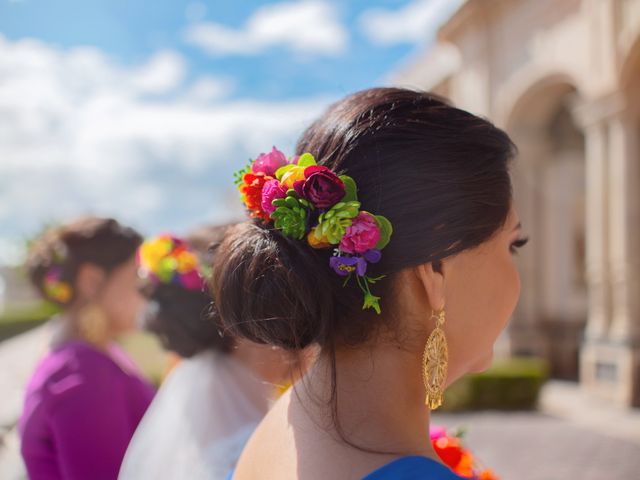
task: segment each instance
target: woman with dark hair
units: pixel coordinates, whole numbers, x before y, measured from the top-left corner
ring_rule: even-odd
[[[114,342],[115,337],[133,329],[144,306],[144,300],[138,293],[135,254],[142,240],[138,233],[112,219],[87,217],[51,230],[34,244],[28,257],[27,266],[32,282],[45,298],[59,305],[63,312],[54,321],[56,329],[51,349],[38,365],[28,385],[23,413],[19,423],[22,453],[30,479],[115,479],[128,444],[154,393],[154,389],[142,376],[131,360]]]
[[[491,364],[493,344],[511,316],[519,297],[520,283],[513,255],[525,242],[513,203],[509,167],[515,148],[508,136],[489,122],[454,107],[431,94],[393,88],[378,88],[355,93],[334,104],[304,134],[297,145],[297,156],[289,160],[276,150],[262,155],[237,177],[244,202],[255,219],[228,232],[213,262],[212,291],[225,327],[234,335],[296,351],[316,343],[322,350],[316,363],[293,389],[279,400],[253,434],[238,463],[232,480],[263,479],[451,479],[460,478],[441,463],[429,440],[429,412],[440,404],[443,390],[464,373],[484,370]]]
[[[220,241],[227,227],[215,227],[202,232],[186,241],[170,235],[163,235],[146,241],[139,250],[139,273],[143,282],[142,291],[149,301],[149,309],[145,318],[146,328],[157,334],[166,348],[183,358],[168,376],[144,417],[129,446],[119,476],[121,480],[154,478],[223,480],[235,463],[249,436],[266,413],[276,394],[275,383],[284,381],[287,365],[282,350],[253,343],[243,339],[235,341],[220,332],[212,302],[205,285],[211,258],[207,253],[209,245]]]

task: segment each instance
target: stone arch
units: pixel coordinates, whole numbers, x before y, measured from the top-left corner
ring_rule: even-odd
[[[518,146],[520,154],[513,167],[515,203],[524,226],[532,238],[530,248],[524,250],[520,259],[523,286],[521,300],[510,331],[513,354],[541,354],[550,361],[552,375],[559,378],[578,379],[578,373],[580,344],[586,322],[588,300],[585,273],[585,187],[584,134],[572,114],[580,96],[578,89],[568,75],[553,73],[530,84],[513,103],[505,119],[506,128]],[[530,347],[532,338],[536,338],[534,352],[525,351]]]

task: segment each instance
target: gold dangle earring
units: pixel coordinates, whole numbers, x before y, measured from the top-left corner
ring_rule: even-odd
[[[436,326],[429,336],[424,349],[422,370],[424,386],[426,391],[426,396],[425,403],[431,410],[435,410],[443,403],[444,387],[447,375],[448,359],[448,351],[445,334],[442,328],[445,321],[445,312],[444,307],[438,313],[432,311],[430,319],[436,318]]]

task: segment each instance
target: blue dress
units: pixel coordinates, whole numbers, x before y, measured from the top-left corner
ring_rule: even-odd
[[[456,474],[446,466],[430,458],[421,456],[406,456],[393,461],[387,464],[363,478],[363,480],[418,480],[422,479],[427,480],[464,480],[464,478]]]
[[[393,461],[364,477],[363,480],[466,480],[454,473],[446,466],[430,458],[421,456],[406,456]],[[227,480],[232,480],[233,471],[227,476]]]

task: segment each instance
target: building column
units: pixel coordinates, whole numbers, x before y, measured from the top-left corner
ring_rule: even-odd
[[[640,169],[636,135],[636,125],[626,111],[626,100],[618,94],[606,97],[587,106],[582,113],[595,120],[585,125],[587,169],[587,268],[590,300],[588,326],[581,354],[581,382],[586,389],[621,406],[640,406],[640,266],[640,208],[638,190],[640,186]]]
[[[609,328],[610,306],[609,275],[607,258],[608,250],[608,207],[607,134],[605,126],[601,121],[585,127],[585,157],[586,167],[585,171],[586,183],[586,271],[589,302],[588,319],[585,337],[590,341],[596,341],[604,339]]]
[[[638,192],[640,185],[640,155],[637,148],[637,136],[638,132],[635,120],[628,112],[621,112],[610,119],[609,125],[610,179],[611,190],[610,199],[610,266],[612,282],[612,305],[613,315],[610,335],[611,341],[636,345],[640,342],[640,254],[640,196]]]

